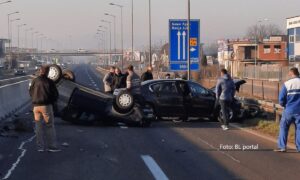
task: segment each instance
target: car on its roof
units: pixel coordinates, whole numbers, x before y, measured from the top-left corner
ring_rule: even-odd
[[[116,96],[97,91],[79,84],[75,82],[75,76],[73,72],[67,69],[63,70],[57,65],[49,65],[49,69],[48,78],[55,82],[59,93],[59,98],[55,106],[55,114],[59,116],[64,120],[73,123],[92,124],[96,122],[112,123],[121,121],[125,123],[146,127],[150,126],[153,119],[153,113],[151,107],[137,101],[135,101],[133,95],[129,92],[125,90],[121,90]]]

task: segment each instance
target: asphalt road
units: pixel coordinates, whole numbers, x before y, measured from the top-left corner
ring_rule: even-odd
[[[151,128],[143,128],[129,127],[123,124],[116,126],[78,126],[56,119],[56,125],[58,140],[63,151],[58,153],[37,153],[34,140],[33,133],[24,133],[18,134],[18,138],[6,138],[0,137],[0,177],[16,180],[24,179],[33,180],[84,180],[107,179],[191,179],[299,179],[300,173],[300,154],[291,149],[289,153],[279,154],[272,151],[276,144],[233,127],[228,131],[222,131],[218,123],[205,121],[187,122],[175,124],[171,122],[154,122]],[[101,76],[97,75],[94,69],[86,65],[73,68],[77,78],[77,82],[89,87],[102,90]],[[250,150],[239,149],[247,146]],[[231,145],[234,149],[228,149]]]

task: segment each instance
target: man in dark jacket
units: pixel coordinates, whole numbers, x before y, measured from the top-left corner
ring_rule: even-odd
[[[226,69],[222,69],[221,72],[221,78],[219,78],[217,83],[216,90],[216,97],[219,102],[221,106],[221,110],[223,115],[222,120],[222,126],[221,126],[223,130],[228,130],[229,120],[229,114],[233,99],[234,99],[235,93],[235,87],[234,83],[232,79],[228,73]]]
[[[50,68],[43,66],[40,69],[40,75],[32,81],[29,91],[30,91],[30,95],[32,99],[32,103],[34,107],[33,112],[34,112],[34,116],[36,127],[35,131],[36,135],[37,147],[39,152],[43,152],[47,149],[50,152],[57,152],[61,151],[57,148],[56,139],[56,134],[54,126],[54,120],[53,105],[57,100],[59,95],[56,86],[53,81],[48,78],[47,75]],[[44,133],[45,133],[46,141],[44,141]],[[43,132],[44,130],[43,126],[45,126],[45,132]]]
[[[147,71],[142,74],[141,79],[142,82],[149,80],[152,80],[153,79],[152,68],[150,65],[147,69]]]
[[[123,74],[122,73],[120,69],[121,68],[116,68],[115,71],[115,75],[113,76],[112,87],[113,92],[116,89],[122,88],[126,88],[126,76]]]

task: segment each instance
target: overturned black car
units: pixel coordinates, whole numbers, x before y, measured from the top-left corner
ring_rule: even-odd
[[[60,95],[56,105],[55,106],[55,114],[60,116],[63,120],[75,123],[94,123],[99,121],[104,122],[123,121],[124,123],[142,126],[143,127],[149,127],[153,118],[153,109],[150,107],[139,102],[134,100],[133,96],[125,90],[122,91],[115,96],[106,94],[83,86],[75,83],[75,77],[72,71],[68,70],[62,71],[60,67],[56,65],[50,65],[49,70],[48,77],[53,80],[56,84]]]

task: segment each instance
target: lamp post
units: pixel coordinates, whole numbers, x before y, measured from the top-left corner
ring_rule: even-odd
[[[105,13],[106,16],[109,16],[113,18],[114,24],[114,51],[116,54],[116,16],[111,14]]]
[[[34,49],[34,35],[39,33],[37,30],[36,32],[32,32],[32,49]],[[38,50],[38,47],[37,48]]]
[[[7,23],[8,29],[8,39],[10,39],[9,43],[9,47],[11,51],[11,37],[10,28],[10,24],[11,20],[10,22],[10,16],[16,14],[18,14],[20,12],[18,11],[15,12],[7,14],[8,18],[8,25]]]
[[[192,79],[191,78],[191,74],[190,65],[191,64],[190,59],[190,0],[188,0],[188,12],[187,27],[187,42],[188,40],[187,45],[187,59],[188,63],[187,61],[188,69],[188,80]]]
[[[106,32],[102,30],[98,29],[97,32],[98,36],[99,34],[100,41],[102,41],[102,46],[104,53],[105,51],[105,34]],[[100,37],[101,34],[102,37]]]
[[[12,41],[13,43],[12,39],[13,41],[13,33],[12,24],[13,22],[21,20],[22,19],[18,18],[16,19],[10,20],[10,28],[11,34],[10,32],[11,36],[11,43],[10,43],[12,47]],[[11,48],[11,47],[10,46],[10,48]]]
[[[112,60],[111,47],[111,22],[106,20],[102,20],[102,22],[109,24],[109,28],[110,38],[110,44],[109,48],[110,60],[110,64]]]
[[[132,9],[131,7],[132,13],[131,11],[132,25],[132,62],[134,57],[134,52],[133,48],[134,44],[134,35],[133,37],[134,32],[133,31],[134,27],[134,23],[133,10],[133,6],[134,8],[133,4],[133,0],[131,2]]]
[[[151,21],[151,0],[149,0],[149,66],[153,67],[152,66],[152,33],[151,31],[152,29],[151,26],[152,28],[151,24],[152,26]]]
[[[17,26],[18,28],[18,53],[20,50],[19,51],[20,48],[20,28],[24,26],[26,26],[26,24],[22,24]]]
[[[123,60],[124,58],[123,59],[124,54],[124,50],[123,45],[124,47],[123,42],[123,6],[118,4],[112,3],[110,3],[110,5],[119,7],[121,10],[121,48],[122,54],[121,59],[122,57],[121,62],[121,67],[123,71],[124,67],[123,68],[124,64]]]
[[[12,1],[9,0],[9,1],[0,2],[0,5],[12,2]]]
[[[261,20],[258,20],[256,24],[255,40],[255,59],[254,74],[254,78],[256,78],[257,62],[257,52],[258,54],[257,50],[258,52],[257,48],[259,47],[257,47],[259,42],[258,42],[260,37],[257,38],[258,34],[259,33],[260,36],[262,34],[259,32],[258,31],[258,23],[260,28],[261,27],[260,24],[264,21],[269,21],[267,20],[269,19],[265,18]]]
[[[33,28],[29,28],[31,29],[26,29],[25,32],[25,36],[24,49],[28,48],[27,43],[27,35],[28,31],[33,31]]]

